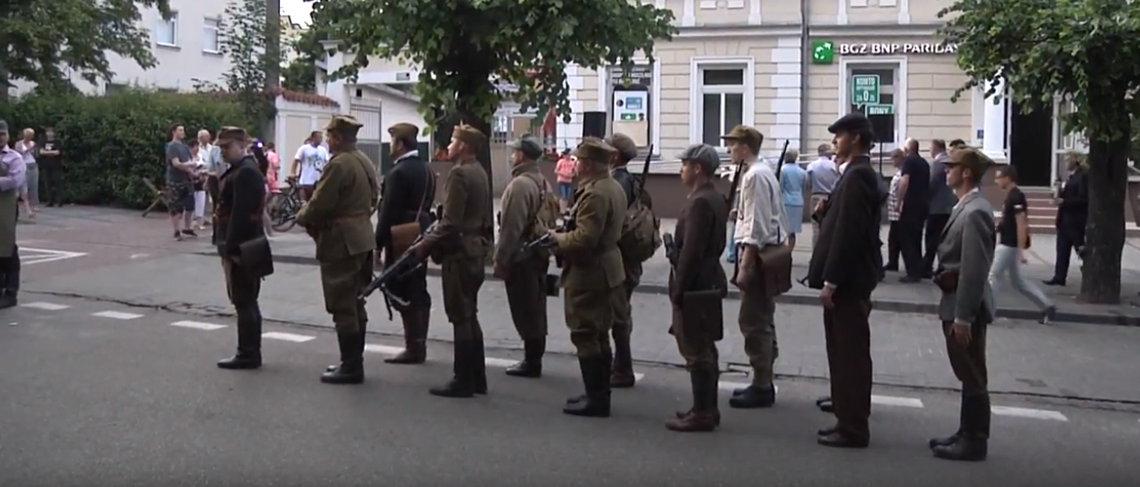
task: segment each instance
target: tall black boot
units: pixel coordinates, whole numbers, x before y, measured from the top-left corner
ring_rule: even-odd
[[[614,343],[613,360],[611,366],[611,371],[608,377],[609,385],[614,388],[630,388],[634,386],[636,382],[632,367],[631,341],[629,336],[622,336],[615,333],[613,343]]]
[[[405,349],[397,355],[383,360],[387,363],[398,364],[423,364],[426,360],[426,340],[430,317],[430,308],[426,309],[419,307],[412,307],[400,312],[403,323],[405,343]]]
[[[362,339],[359,342],[360,355],[363,357],[366,343],[367,321],[360,321],[359,327],[361,331],[361,335]],[[339,368],[340,364],[332,364],[326,367],[325,371],[330,372],[334,371]]]
[[[963,411],[965,422],[957,441],[949,445],[937,446],[932,449],[934,456],[942,459],[958,461],[984,461],[988,454],[988,444],[991,416],[989,397],[987,393],[963,396]]]
[[[486,373],[486,361],[484,343],[483,337],[480,335],[474,342],[474,355],[472,359],[472,365],[473,369],[472,376],[473,391],[477,394],[484,395],[488,393],[488,389]]]
[[[507,368],[506,375],[516,377],[537,378],[542,376],[542,361],[545,351],[546,342],[545,338],[524,340],[524,359],[518,363]]]
[[[452,398],[470,398],[474,396],[474,359],[476,352],[474,340],[456,341],[454,346],[453,375],[451,380],[442,386],[429,389],[429,393],[436,396]]]
[[[261,348],[261,337],[262,319],[258,304],[238,306],[236,310],[238,340],[237,353],[232,357],[218,361],[217,368],[236,370],[245,369],[257,369],[262,365]]]
[[[0,281],[0,309],[6,309],[14,307],[19,303],[17,298],[20,285],[21,265],[18,253],[19,248],[13,245],[12,255],[7,261],[7,267]]]
[[[573,402],[569,401],[563,409],[564,414],[583,417],[597,417],[602,418],[610,416],[611,404],[609,377],[607,373],[607,357],[603,354],[585,357],[579,357],[580,368],[586,393],[585,399]]]
[[[363,356],[364,334],[360,330],[353,332],[338,332],[337,336],[341,359],[340,364],[331,371],[327,371],[320,377],[321,383],[332,384],[360,384],[364,382]]]

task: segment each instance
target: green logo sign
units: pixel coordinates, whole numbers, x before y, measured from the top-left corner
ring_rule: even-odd
[[[812,52],[812,60],[814,64],[831,64],[834,62],[835,52],[835,44],[829,40],[812,40],[811,46]]]
[[[865,116],[886,116],[893,115],[894,111],[893,105],[887,104],[873,104],[865,106]]]
[[[880,77],[877,75],[854,75],[851,79],[852,90],[851,97],[851,103],[857,105],[877,105],[880,101]]]

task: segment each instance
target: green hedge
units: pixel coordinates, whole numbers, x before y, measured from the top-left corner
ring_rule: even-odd
[[[65,202],[140,208],[149,205],[154,196],[141,179],[146,178],[159,187],[163,186],[165,166],[163,155],[169,127],[174,124],[184,124],[188,137],[192,137],[201,128],[215,129],[227,125],[250,127],[238,103],[211,95],[166,93],[138,90],[129,90],[106,96],[86,96],[78,94],[32,94],[21,97],[0,108],[0,116],[8,122],[12,136],[18,136],[20,129],[34,127],[40,135],[47,125],[55,128],[64,149],[65,185]]]

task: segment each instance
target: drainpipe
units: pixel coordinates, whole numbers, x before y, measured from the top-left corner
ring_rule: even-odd
[[[808,119],[809,113],[809,83],[808,74],[812,61],[812,57],[810,41],[810,21],[811,17],[810,0],[800,0],[801,20],[801,77],[800,86],[801,90],[800,105],[801,120],[800,125],[800,151],[801,155],[810,153],[808,149],[809,131]]]

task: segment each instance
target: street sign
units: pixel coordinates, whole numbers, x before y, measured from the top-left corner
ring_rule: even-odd
[[[880,103],[880,77],[877,75],[852,75],[852,99],[851,103],[857,105],[875,105]]]
[[[894,111],[893,105],[889,104],[870,104],[865,106],[865,116],[886,115],[893,115]]]

